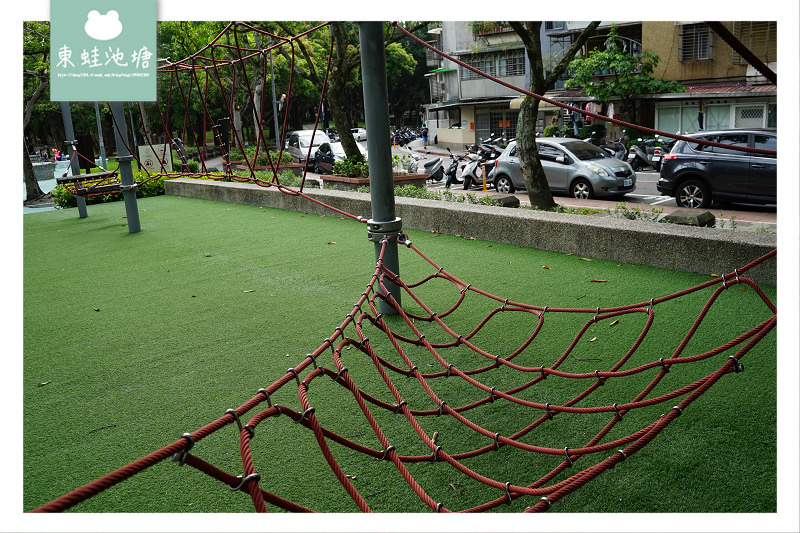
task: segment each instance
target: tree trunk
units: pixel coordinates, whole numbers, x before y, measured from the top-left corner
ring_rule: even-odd
[[[27,145],[23,134],[23,154],[24,158],[23,165],[23,171],[26,188],[26,201],[36,200],[45,195],[38,184],[33,166],[29,156]]]
[[[538,116],[539,99],[526,95],[520,108],[517,135],[517,151],[531,206],[539,209],[548,210],[557,206],[554,200],[536,148],[536,123]],[[541,21],[509,22],[524,44],[530,65],[530,79],[529,92],[541,95],[554,86],[556,81],[567,68],[571,60],[599,25],[599,20],[589,23],[557,64],[552,69],[549,76],[545,79],[541,49],[540,33]]]
[[[363,156],[357,145],[351,133],[352,126],[349,118],[344,108],[336,97],[332,96],[328,98],[328,109],[338,132],[343,149],[345,153],[350,159],[363,160]],[[330,94],[337,94],[334,85],[339,85],[332,81],[328,90]]]
[[[536,148],[536,123],[538,115],[539,100],[532,97],[526,96],[521,106],[517,134],[517,151],[519,155],[521,168],[525,182],[531,206],[538,209],[547,210],[551,209],[557,205],[553,198],[549,185]]]

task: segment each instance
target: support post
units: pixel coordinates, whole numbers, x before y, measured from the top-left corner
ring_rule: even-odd
[[[66,138],[65,142],[68,148],[68,155],[71,162],[71,167],[72,175],[76,176],[80,175],[81,171],[80,162],[75,154],[77,142],[71,117],[70,104],[67,100],[60,102],[62,114],[62,119]],[[76,196],[79,218],[85,218],[88,216],[85,197],[81,196]]]
[[[392,272],[399,275],[399,263],[396,237],[402,230],[402,220],[395,215],[394,185],[391,155],[391,146],[388,140],[389,126],[388,95],[382,22],[359,22],[359,32],[363,93],[366,127],[368,131],[367,144],[372,212],[372,219],[368,221],[368,238],[374,242],[376,261],[379,257],[383,238],[389,238],[383,258],[383,265]],[[386,289],[400,305],[401,293],[399,286],[387,281]],[[397,314],[397,310],[380,300],[379,311],[383,314]]]
[[[117,151],[117,158],[119,166],[118,171],[121,181],[128,225],[130,233],[135,233],[140,231],[140,226],[139,215],[131,163],[133,157],[130,153],[127,147],[128,142],[127,129],[122,102],[110,102],[109,105],[117,127],[114,128]]]

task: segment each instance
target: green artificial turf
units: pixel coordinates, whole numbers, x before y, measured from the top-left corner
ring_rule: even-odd
[[[35,508],[166,445],[220,417],[284,375],[332,335],[368,285],[375,266],[373,244],[366,240],[366,226],[350,219],[167,196],[139,200],[142,232],[129,234],[122,202],[89,206],[89,217],[81,220],[73,208],[23,216],[24,285],[22,394],[24,403],[23,510]],[[703,513],[775,513],[777,504],[777,349],[774,331],[744,358],[745,373],[726,375],[640,453],[554,504],[550,512]],[[706,282],[710,277],[416,231],[407,232],[415,246],[450,273],[480,289],[513,301],[554,308],[610,307],[648,301]],[[330,471],[312,433],[284,416],[262,422],[253,441],[253,460],[262,478],[258,486],[321,512],[353,512],[357,509]],[[251,499],[186,466],[164,461],[72,509],[77,512],[220,513],[253,511]],[[375,512],[423,512],[427,510],[389,461],[380,462],[331,443],[336,459]],[[723,293],[684,353],[700,353],[722,344],[771,315],[750,287],[735,287]],[[563,368],[574,373],[608,369],[629,348],[645,325],[645,313],[592,324]],[[711,294],[708,290],[658,305],[655,323],[629,366],[671,355]],[[348,391],[320,377],[308,393],[320,424],[376,450],[381,447]],[[433,499],[459,510],[501,496],[439,462],[412,464],[407,467]],[[503,448],[467,463],[488,477],[525,484],[560,460]],[[520,365],[547,365],[564,351],[591,314],[549,314],[538,340],[518,360]],[[558,448],[581,446],[601,429],[609,415],[562,415],[536,429],[525,441]],[[474,339],[489,352],[505,355],[520,345],[536,325],[528,313],[500,313]],[[238,431],[233,423],[197,444],[192,453],[231,473],[242,473]],[[462,429],[447,417],[425,417],[419,421],[429,435],[438,430],[442,447],[451,454],[487,445],[490,441]],[[470,417],[483,426],[514,431],[541,415],[499,400]],[[376,413],[396,449],[410,455],[430,452],[399,415]],[[344,364],[364,390],[392,402],[370,361],[359,351],[343,352]],[[498,303],[468,291],[467,300],[446,322],[458,331],[471,331]],[[588,405],[632,399],[656,374],[611,380],[595,392]],[[521,397],[557,405],[588,385],[551,377]],[[685,379],[692,381],[722,365],[729,353],[669,373],[663,391]],[[439,313],[453,304],[459,292],[438,279],[418,291]],[[436,271],[406,247],[399,248],[401,277],[411,283]],[[670,409],[672,402],[623,419],[611,437],[628,435]],[[436,381],[436,393],[468,403],[482,396],[453,377]],[[414,379],[392,378],[417,409],[436,408]],[[505,368],[479,378],[502,390],[533,378]],[[367,335],[383,356],[398,365],[403,362],[374,328]],[[272,400],[300,411],[296,385],[282,388]],[[423,349],[408,347],[423,372],[442,370]],[[449,355],[464,369],[487,365],[461,348]],[[537,501],[523,497],[499,511],[518,512]],[[321,366],[335,369],[330,349],[318,359]],[[419,305],[404,296],[404,309],[420,313]],[[443,333],[425,324],[431,339],[445,340]],[[396,316],[386,318],[399,331],[409,331]],[[776,287],[763,286],[768,297],[775,303]]]

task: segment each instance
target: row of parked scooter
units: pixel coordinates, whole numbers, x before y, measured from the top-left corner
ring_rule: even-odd
[[[391,140],[393,144],[403,147],[407,145],[414,140],[421,137],[421,131],[403,126],[392,130],[391,135]]]
[[[445,186],[450,187],[455,184],[462,185],[465,191],[474,186],[482,186],[483,179],[490,172],[493,162],[503,151],[507,140],[493,134],[489,138],[470,145],[465,145],[465,155],[454,154],[448,146],[447,150],[451,161],[445,169],[443,159],[438,157],[424,161],[422,172],[428,175],[428,180],[436,183],[446,178]],[[412,154],[413,159],[408,169],[410,173],[420,172],[419,163],[426,158],[422,155]]]
[[[490,173],[496,160],[510,141],[494,134],[488,138],[472,145],[465,145],[465,155],[455,154],[447,147],[451,163],[445,168],[443,158],[426,159],[424,155],[411,154],[413,159],[408,170],[412,173],[423,172],[428,175],[428,181],[438,182],[446,178],[446,187],[456,184],[462,184],[465,190],[475,187],[482,187],[484,177],[491,181]],[[675,139],[660,137],[645,139],[640,138],[627,149],[625,137],[598,146],[612,157],[627,161],[635,172],[650,167],[660,172],[661,161],[675,143]],[[404,147],[411,139],[397,143]],[[420,172],[419,165],[424,159],[423,168]]]

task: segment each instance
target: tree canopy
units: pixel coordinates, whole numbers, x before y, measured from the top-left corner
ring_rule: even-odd
[[[602,102],[608,102],[614,97],[622,99],[623,111],[628,113],[631,120],[635,122],[635,115],[633,101],[637,95],[650,94],[684,92],[683,86],[675,81],[650,77],[661,58],[653,52],[649,51],[636,55],[625,49],[624,41],[619,35],[616,25],[612,24],[602,50],[594,49],[584,56],[574,58],[569,65],[568,70],[570,77],[565,84],[565,88],[581,87],[586,94]],[[610,75],[598,77],[597,72],[606,72]]]

